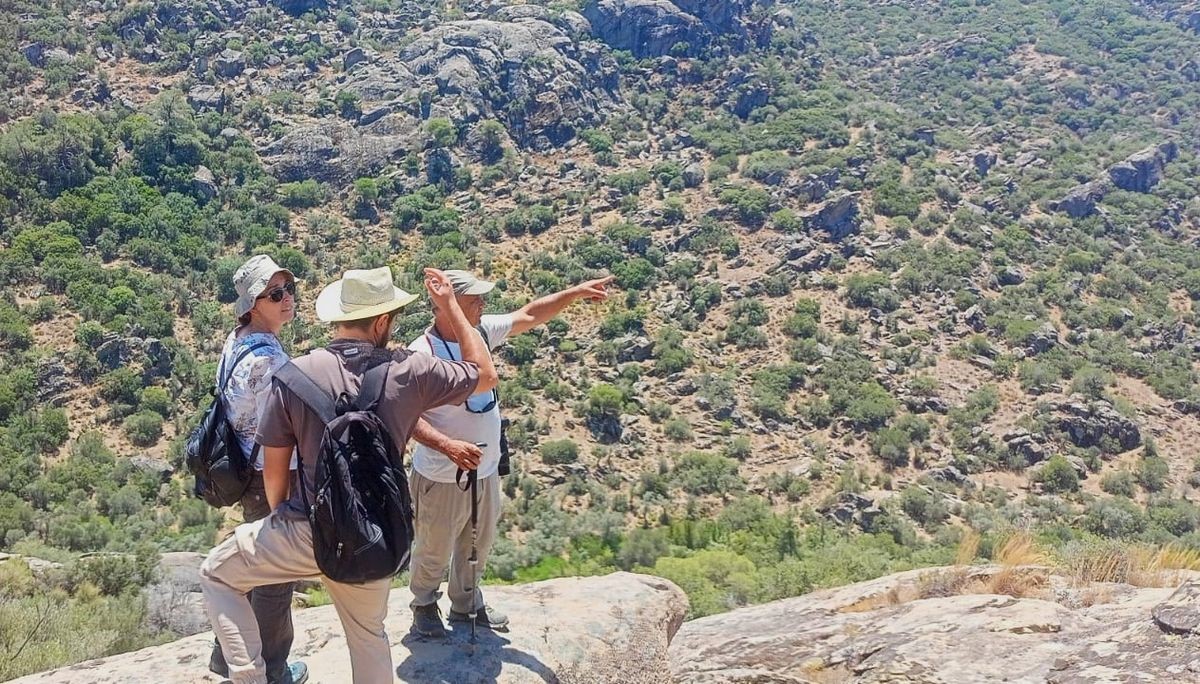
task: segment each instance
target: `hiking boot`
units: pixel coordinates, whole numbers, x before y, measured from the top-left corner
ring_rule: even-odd
[[[412,608],[413,616],[412,631],[424,636],[441,638],[445,636],[445,628],[437,604],[433,603],[425,606],[416,606]]]
[[[506,630],[510,621],[506,615],[490,606],[485,606],[479,609],[476,616],[476,626],[501,631]],[[449,613],[449,620],[452,622],[464,622],[469,624],[471,620],[469,613],[461,613],[455,610],[451,609]]]
[[[309,673],[306,664],[301,661],[296,661],[289,664],[287,669],[282,677],[277,679],[270,679],[268,684],[304,684],[308,681]]]

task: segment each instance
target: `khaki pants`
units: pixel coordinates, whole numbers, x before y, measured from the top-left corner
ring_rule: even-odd
[[[287,662],[293,641],[294,633],[291,611],[294,583],[289,582],[281,584],[260,586],[249,592],[250,602],[259,628],[262,656],[266,665],[266,673],[270,681],[285,681],[288,666]],[[271,511],[266,495],[261,471],[255,471],[249,486],[241,500],[244,522],[254,522],[268,516]],[[209,670],[223,677],[229,677],[229,672],[219,640],[214,640],[214,647],[210,657]]]
[[[238,526],[233,535],[211,551],[200,570],[200,580],[210,619],[225,656],[231,680],[236,684],[263,684],[267,683],[261,636],[247,593],[257,587],[321,576],[313,555],[311,530],[308,520],[276,512],[260,520]],[[390,649],[383,625],[387,610],[390,578],[361,584],[343,584],[322,578],[343,625],[349,650],[354,684],[377,684],[394,681]]]
[[[468,561],[471,549],[470,493],[462,491],[455,483],[438,483],[423,477],[414,470],[411,475],[410,484],[415,520],[415,535],[411,564],[410,587],[414,597],[411,606],[416,607],[435,603],[441,596],[439,589],[443,578],[449,568],[448,593],[453,611],[466,614],[485,605],[478,587],[495,535],[501,507],[500,478],[494,474],[477,482],[478,509],[476,549],[478,562],[473,568]]]

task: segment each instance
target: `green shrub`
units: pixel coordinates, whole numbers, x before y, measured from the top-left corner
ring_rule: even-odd
[[[1147,492],[1159,492],[1165,488],[1169,479],[1170,472],[1168,463],[1160,457],[1154,456],[1142,458],[1137,467],[1137,481]]]
[[[123,430],[133,444],[137,446],[152,446],[161,438],[163,431],[163,418],[160,414],[150,411],[141,411],[127,417],[122,424]]]
[[[1049,459],[1038,472],[1037,479],[1042,485],[1044,490],[1049,493],[1058,493],[1073,492],[1079,490],[1079,476],[1074,466],[1061,455],[1057,454]]]
[[[689,422],[685,418],[677,417],[667,421],[664,426],[664,434],[671,440],[675,442],[682,442],[689,441],[692,437],[692,430]]]
[[[1121,496],[1131,498],[1135,495],[1135,482],[1133,474],[1126,470],[1119,470],[1108,473],[1101,478],[1100,485],[1102,491],[1114,496]]]
[[[174,403],[170,395],[167,390],[161,387],[147,387],[141,391],[138,404],[139,408],[145,411],[150,411],[158,414],[165,418],[170,417]]]
[[[578,458],[578,446],[570,439],[562,439],[542,443],[540,447],[540,451],[543,462],[550,465],[556,465],[576,462]]]
[[[726,493],[744,490],[745,483],[739,474],[736,462],[721,455],[704,452],[693,452],[684,456],[676,465],[671,474],[673,482],[687,493],[696,495]]]

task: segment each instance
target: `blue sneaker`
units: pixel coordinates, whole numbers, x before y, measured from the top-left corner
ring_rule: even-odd
[[[296,661],[288,664],[288,669],[284,677],[278,680],[271,681],[269,684],[304,684],[308,681],[309,675],[307,665],[301,661]]]

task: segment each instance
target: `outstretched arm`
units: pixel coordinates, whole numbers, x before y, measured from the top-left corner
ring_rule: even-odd
[[[614,277],[610,275],[599,279],[588,281],[567,289],[544,296],[531,302],[512,314],[513,323],[510,335],[515,335],[523,333],[550,320],[572,302],[579,299],[602,300],[608,296],[607,286],[613,281]]]

